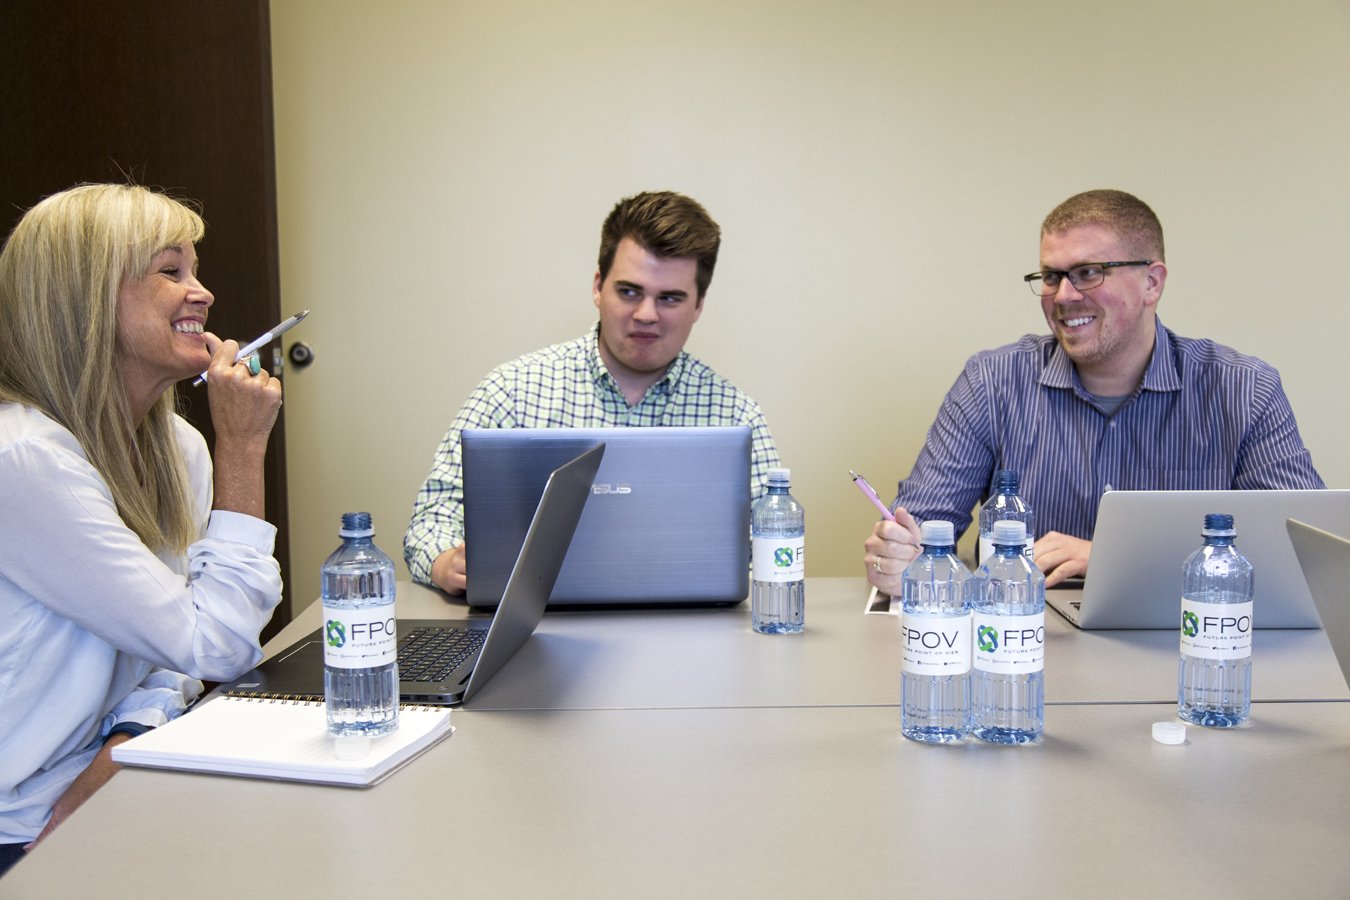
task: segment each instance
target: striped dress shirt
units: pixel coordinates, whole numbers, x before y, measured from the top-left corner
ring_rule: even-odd
[[[1004,467],[1020,474],[1021,494],[1035,512],[1038,533],[1057,531],[1091,541],[1101,495],[1107,490],[1286,489],[1325,487],[1303,443],[1277,371],[1262,361],[1209,341],[1178,337],[1157,321],[1154,352],[1139,388],[1115,408],[1085,391],[1072,362],[1052,336],[1027,335],[1016,343],[974,355],[945,398],[910,476],[899,483],[897,502],[918,519],[950,519],[960,535],[971,522],[973,510],[989,495],[994,471]]]
[[[699,360],[682,351],[637,405],[630,406],[598,354],[598,326],[581,338],[527,354],[492,371],[471,394],[449,428],[437,450],[430,473],[417,496],[411,521],[404,537],[404,557],[414,581],[430,584],[431,566],[437,556],[463,542],[463,477],[460,431],[471,428],[581,428],[651,426],[749,426],[751,430],[751,489],[753,498],[763,493],[769,469],[780,464],[767,422],[756,402]]]

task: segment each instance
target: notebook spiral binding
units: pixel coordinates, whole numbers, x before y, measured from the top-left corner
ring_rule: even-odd
[[[264,703],[299,705],[323,705],[325,701],[324,695],[275,693],[260,693],[252,691],[225,690],[223,695],[231,699]],[[400,702],[399,709],[426,710],[431,711],[443,709],[446,707],[427,704]]]
[[[325,698],[321,695],[273,693],[260,693],[249,691],[240,691],[226,690],[225,696],[235,699],[258,702],[298,704],[323,704]]]

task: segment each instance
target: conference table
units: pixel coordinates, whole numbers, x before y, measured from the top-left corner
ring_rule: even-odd
[[[1259,630],[1255,636],[1252,724],[1232,731],[1187,727],[1184,745],[1153,743],[1151,723],[1174,720],[1178,637],[1173,631],[1082,632],[1047,611],[1045,738],[1036,746],[920,745],[899,734],[900,642],[896,617],[864,613],[868,590],[862,579],[808,579],[806,633],[768,637],[750,631],[748,609],[551,611],[515,657],[453,718],[457,732],[372,789],[357,789],[125,768],[0,883],[0,898],[101,893],[203,898],[244,896],[707,897],[1055,896],[1350,897],[1350,691],[1322,630]],[[400,584],[399,614],[459,618],[481,616],[429,589]],[[319,625],[317,603],[267,644],[273,654]]]

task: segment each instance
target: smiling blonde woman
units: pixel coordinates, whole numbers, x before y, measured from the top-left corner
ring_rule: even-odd
[[[282,400],[279,381],[234,360],[239,347],[205,329],[214,297],[198,279],[195,245],[205,231],[200,215],[179,201],[137,185],[84,185],[47,198],[25,214],[0,251],[0,617],[7,625],[0,633],[0,873],[112,776],[110,746],[181,714],[203,687],[198,679],[229,680],[260,660],[259,634],[281,596],[280,570],[272,557],[275,528],[263,520],[263,455]],[[214,465],[201,434],[175,413],[175,384],[204,370],[210,373],[207,391],[216,436]]]

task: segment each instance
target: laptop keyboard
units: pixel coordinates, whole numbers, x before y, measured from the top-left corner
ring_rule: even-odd
[[[487,629],[474,629],[419,627],[409,632],[398,647],[399,680],[406,682],[443,682],[467,659],[481,648],[487,633]]]

